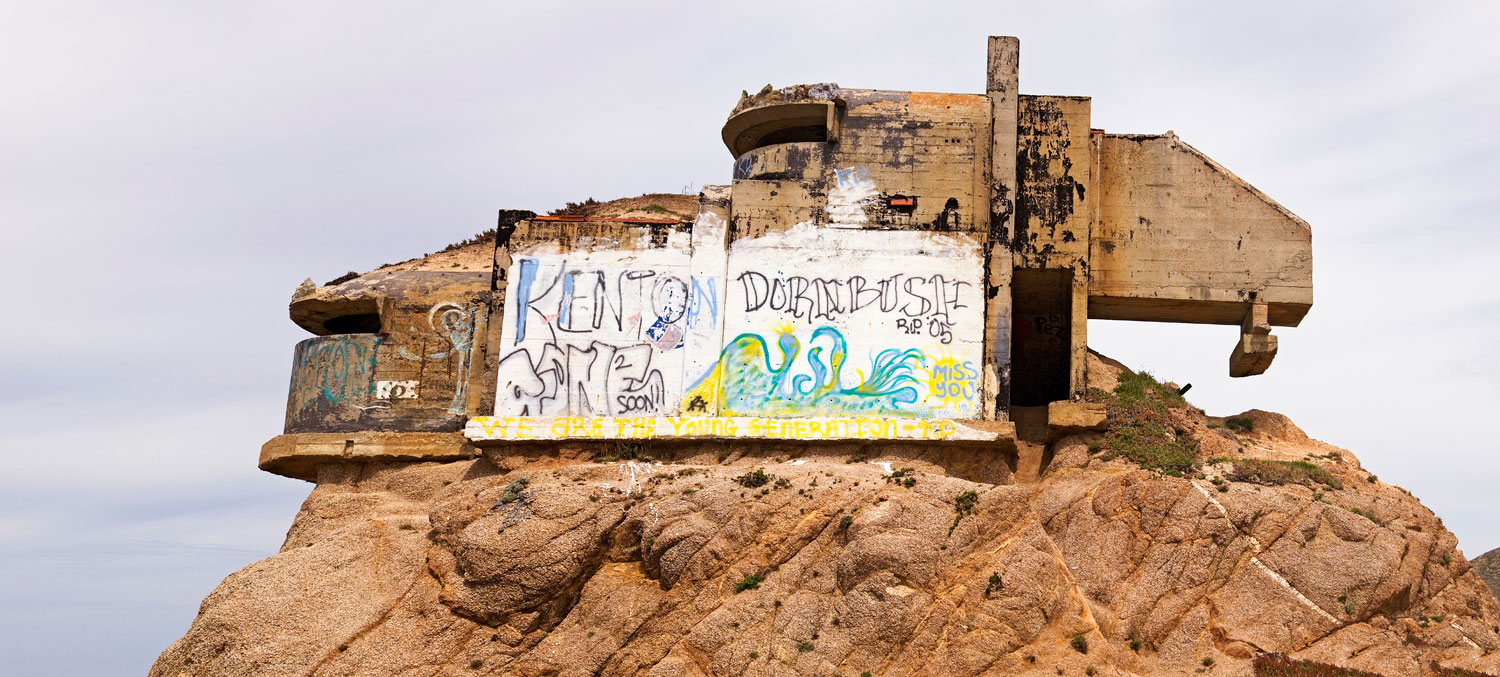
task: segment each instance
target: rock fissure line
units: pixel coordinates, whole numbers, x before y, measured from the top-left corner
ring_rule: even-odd
[[[1284,578],[1260,561],[1257,555],[1251,555],[1250,562],[1260,569],[1293,595],[1303,604],[1314,611],[1337,627],[1342,625],[1338,619],[1301,593]],[[1189,482],[1195,488],[1228,519],[1227,510],[1203,487],[1196,482]],[[1243,533],[1229,519],[1229,526],[1241,536],[1250,540],[1259,553],[1259,545],[1254,537]]]

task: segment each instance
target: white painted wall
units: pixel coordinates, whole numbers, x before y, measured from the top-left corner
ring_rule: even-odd
[[[702,390],[719,378],[719,415],[814,416],[873,414],[958,418],[980,417],[979,376],[982,365],[983,307],[981,290],[982,258],[979,245],[967,236],[913,231],[833,230],[802,223],[788,231],[736,242],[729,253],[726,287],[724,348],[718,373],[688,387]]]
[[[513,253],[503,320],[495,415],[500,416],[643,416],[676,414],[680,406],[687,335],[718,318],[706,315],[707,305],[694,300],[687,233],[673,233],[664,248],[649,248],[647,242],[635,243],[639,249],[577,247],[569,252],[552,243],[535,244]]]
[[[788,231],[736,242],[726,255],[723,220],[704,212],[690,237],[678,233],[662,248],[612,248],[563,250],[555,244],[537,244],[514,253],[503,323],[495,416],[504,417],[760,416],[765,417],[869,416],[979,418],[983,323],[981,247],[968,235],[911,231],[837,230],[801,224]]]

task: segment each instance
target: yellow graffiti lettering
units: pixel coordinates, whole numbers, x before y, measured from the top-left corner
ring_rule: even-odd
[[[641,417],[632,419],[631,428],[631,436],[640,438],[654,437],[655,433],[655,418]]]

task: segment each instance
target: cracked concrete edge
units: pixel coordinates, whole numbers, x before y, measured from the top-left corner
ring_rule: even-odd
[[[347,433],[295,433],[276,436],[262,446],[258,464],[260,469],[288,477],[316,482],[317,468],[324,463],[361,462],[448,462],[477,458],[478,450],[466,440],[461,432],[421,433],[360,431]]]

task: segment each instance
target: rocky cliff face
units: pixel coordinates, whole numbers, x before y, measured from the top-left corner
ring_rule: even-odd
[[[1500,591],[1500,548],[1489,551],[1473,559],[1471,564],[1476,573],[1488,586],[1493,592]],[[1500,596],[1500,592],[1495,593]]]
[[[1282,416],[1256,411],[1230,419],[1207,418],[1147,379],[1115,378],[1097,360],[1090,369],[1109,379],[1093,392],[1110,403],[1111,431],[1056,442],[1039,482],[1015,483],[1007,460],[974,451],[935,452],[912,446],[693,446],[529,448],[451,464],[325,465],[278,554],[231,575],[205,601],[192,627],[157,660],[151,675],[354,675],[1071,674],[1252,673],[1251,658],[1270,652],[1389,675],[1422,675],[1436,666],[1500,672],[1500,621],[1495,600],[1436,517],[1405,490],[1370,477],[1351,453],[1311,440]]]

